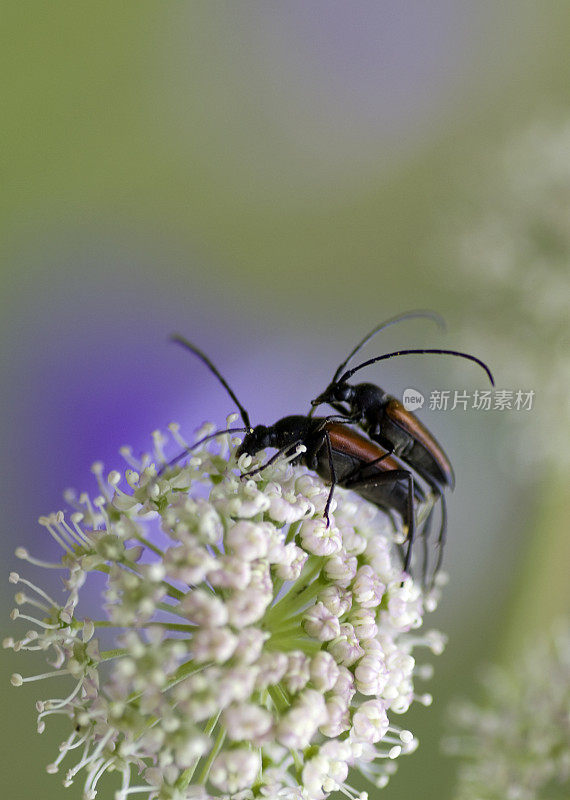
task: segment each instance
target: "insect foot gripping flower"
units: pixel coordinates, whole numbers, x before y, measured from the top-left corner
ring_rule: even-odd
[[[251,456],[235,457],[238,442],[227,434],[191,449],[183,463],[168,463],[164,451],[166,436],[154,434],[154,453],[136,460],[128,448],[122,453],[131,468],[104,476],[102,465],[93,467],[99,486],[97,497],[67,495],[74,510],[39,519],[64,553],[58,563],[41,562],[19,548],[17,556],[35,566],[63,570],[64,597],[60,601],[14,572],[10,580],[19,586],[13,618],[25,620],[29,631],[20,640],[8,639],[4,646],[46,653],[51,668],[45,675],[11,678],[14,685],[45,678],[64,688],[37,703],[39,732],[52,714],[70,717],[69,732],[48,772],[64,771],[65,786],[82,776],[85,798],[94,798],[102,774],[118,772],[116,800],[125,800],[134,794],[154,800],[189,800],[270,798],[320,800],[339,790],[353,800],[369,796],[347,784],[349,769],[360,770],[375,786],[384,786],[398,756],[416,748],[413,734],[393,724],[392,715],[404,713],[414,698],[429,705],[429,695],[414,695],[415,649],[423,644],[436,653],[443,645],[438,633],[418,634],[424,611],[436,602],[404,575],[394,541],[402,536],[382,512],[358,496],[337,488],[328,529],[322,517],[329,490],[316,475],[281,458],[251,478],[241,474],[253,468]],[[78,603],[92,573],[105,582],[102,609],[81,619]],[[174,424],[169,431],[179,447],[187,448]],[[83,594],[80,605],[93,605],[93,595]]]
[[[464,704],[452,709],[452,721],[457,735],[446,742],[447,753],[460,756],[463,760],[459,775],[458,789],[455,796],[459,800],[553,800],[570,797],[570,621],[560,622],[554,627],[550,640],[533,642],[514,669],[507,671],[497,669],[489,670],[485,677],[485,705]]]

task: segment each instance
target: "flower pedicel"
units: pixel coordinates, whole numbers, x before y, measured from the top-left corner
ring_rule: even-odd
[[[395,725],[392,716],[405,712],[414,699],[429,705],[430,695],[415,695],[413,681],[430,673],[416,666],[412,651],[423,646],[440,653],[444,638],[436,632],[418,633],[425,612],[435,608],[438,590],[426,595],[403,571],[393,543],[403,541],[389,517],[356,494],[336,488],[328,528],[322,517],[330,490],[318,476],[281,458],[245,482],[239,475],[253,466],[250,456],[235,457],[239,441],[227,435],[192,451],[185,463],[164,470],[166,437],[156,432],[153,453],[136,460],[127,447],[122,452],[131,469],[103,476],[102,464],[94,465],[100,495],[66,496],[74,510],[67,516],[61,511],[39,520],[63,551],[60,561],[41,562],[19,547],[17,556],[35,566],[63,570],[64,597],[60,601],[14,572],[9,579],[20,587],[12,616],[34,626],[20,640],[8,639],[3,644],[16,650],[44,651],[52,668],[44,675],[11,677],[14,685],[45,678],[67,685],[59,697],[37,702],[39,732],[50,715],[66,715],[71,730],[49,772],[65,771],[65,786],[82,773],[85,798],[95,798],[100,777],[109,771],[120,774],[116,800],[136,795],[158,800],[189,800],[270,798],[320,800],[339,790],[353,800],[369,797],[349,784],[349,769],[359,772],[378,788],[385,785],[399,755],[413,751],[418,743],[410,732]],[[76,614],[81,591],[92,572],[106,578],[102,607],[89,618]],[[173,424],[170,435],[184,448],[188,447]]]

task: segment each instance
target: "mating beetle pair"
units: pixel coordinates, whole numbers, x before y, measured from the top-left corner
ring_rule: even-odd
[[[407,532],[407,545],[403,567],[409,573],[416,526],[416,508],[431,500],[431,507],[422,531],[425,544],[429,535],[435,502],[439,500],[441,507],[440,531],[437,542],[439,552],[431,581],[440,568],[446,529],[446,510],[444,492],[454,487],[453,469],[444,451],[432,435],[412,413],[404,408],[398,401],[374,384],[366,383],[352,385],[347,382],[357,371],[379,361],[410,354],[445,354],[473,361],[483,368],[493,385],[493,376],[484,362],[474,356],[453,350],[431,349],[410,349],[397,351],[372,358],[348,370],[344,370],[351,358],[377,333],[390,325],[407,318],[426,317],[442,322],[433,312],[417,311],[397,316],[377,326],[361,340],[337,369],[327,389],[314,400],[310,414],[285,417],[270,426],[259,425],[252,429],[248,414],[220,372],[202,351],[182,336],[176,335],[172,339],[199,357],[219,380],[237,406],[245,427],[230,429],[230,433],[244,430],[246,434],[237,454],[255,455],[266,447],[276,448],[278,452],[259,471],[282,454],[294,457],[293,461],[302,461],[332,485],[323,514],[328,524],[328,513],[336,485],[351,489],[381,508],[399,515]],[[325,402],[338,413],[327,417],[313,417],[314,409]],[[298,445],[304,445],[305,451],[295,456]],[[357,425],[367,436],[359,433],[348,425]],[[424,584],[426,581],[427,561],[424,555]],[[221,430],[200,441],[228,432]],[[429,490],[427,495],[422,480]]]

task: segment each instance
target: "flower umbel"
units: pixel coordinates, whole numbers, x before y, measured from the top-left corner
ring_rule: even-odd
[[[478,165],[476,183],[469,173],[461,178],[468,191],[463,214],[446,216],[444,236],[446,243],[453,242],[450,259],[455,267],[446,270],[445,277],[455,282],[456,303],[462,309],[463,337],[466,345],[493,354],[493,364],[503,383],[501,388],[536,391],[533,425],[526,424],[525,413],[505,415],[509,425],[523,425],[525,429],[512,438],[519,464],[525,464],[533,476],[540,462],[568,469],[570,456],[566,437],[558,435],[570,427],[570,363],[568,333],[570,234],[570,119],[562,117],[551,121],[541,118],[509,138],[494,154],[485,148],[483,165]],[[475,204],[478,191],[483,192],[478,213]],[[441,240],[436,247],[438,264],[441,260]],[[483,177],[482,190],[476,187]]]
[[[556,626],[549,641],[533,642],[514,670],[489,669],[485,677],[486,705],[462,704],[451,711],[457,735],[446,743],[448,752],[464,759],[459,775],[457,800],[532,800],[568,797],[570,792],[570,624],[561,622]]]
[[[64,596],[61,602],[15,572],[10,579],[21,587],[12,616],[34,626],[22,639],[4,641],[12,649],[44,651],[52,668],[48,673],[27,678],[14,674],[13,685],[45,677],[69,684],[59,697],[37,702],[39,732],[52,714],[70,717],[70,732],[49,772],[57,772],[66,764],[65,786],[84,774],[84,798],[95,798],[101,775],[115,771],[122,777],[116,800],[136,794],[159,800],[270,798],[320,800],[339,790],[353,800],[368,797],[346,783],[350,768],[357,769],[376,786],[384,786],[399,754],[411,752],[417,743],[412,734],[393,724],[391,715],[405,712],[414,698],[429,705],[430,695],[414,695],[414,649],[423,645],[438,653],[443,644],[440,634],[418,634],[425,608],[436,605],[411,578],[404,578],[394,543],[402,538],[386,515],[357,495],[336,488],[328,529],[322,517],[329,490],[317,475],[282,458],[247,480],[241,476],[253,467],[249,455],[236,460],[237,441],[225,435],[190,452],[184,463],[164,469],[166,436],[154,433],[154,453],[136,460],[128,449],[122,450],[130,468],[104,476],[102,465],[95,465],[99,496],[66,496],[75,509],[67,516],[61,511],[39,520],[64,552],[58,563],[39,562],[20,547],[16,555],[36,566],[64,570]],[[77,613],[80,594],[91,572],[105,578],[104,602],[99,619],[83,618]],[[180,447],[187,447],[173,424],[169,431]]]

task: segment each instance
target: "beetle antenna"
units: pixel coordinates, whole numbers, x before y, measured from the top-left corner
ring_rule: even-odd
[[[344,373],[339,380],[339,383],[345,382],[356,372],[377,362],[395,357],[414,354],[442,354],[454,356],[469,360],[479,365],[486,373],[492,386],[496,385],[490,369],[482,360],[472,355],[465,353],[452,350],[434,349],[405,349],[374,357],[360,364]]]
[[[174,334],[170,336],[171,341],[177,343],[197,356],[210,370],[218,379],[230,396],[238,408],[243,421],[247,429],[251,429],[251,425],[248,413],[239,401],[230,386],[209,358],[197,347],[184,337],[178,334]]]
[[[339,376],[356,353],[374,336],[379,332],[392,325],[407,319],[422,318],[427,318],[432,320],[443,330],[445,330],[445,322],[442,316],[432,310],[419,309],[402,313],[391,318],[379,324],[368,333],[354,348],[339,366],[336,371],[333,377],[332,384],[337,383]]]
[[[230,428],[212,433],[203,437],[192,445],[186,448],[162,466],[156,476],[161,476],[165,470],[172,466],[182,459],[186,455],[197,448],[205,442],[221,435],[239,432],[246,432],[250,430],[250,428],[239,427],[237,428]]]

